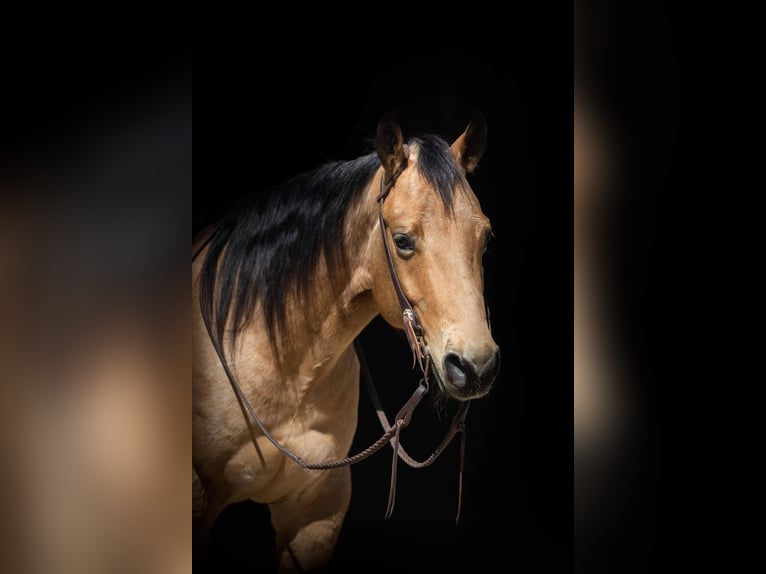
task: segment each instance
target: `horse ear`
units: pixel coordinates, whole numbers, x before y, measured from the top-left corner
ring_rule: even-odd
[[[484,116],[481,112],[475,111],[465,131],[455,140],[451,146],[452,151],[456,157],[459,165],[468,173],[473,172],[478,165],[479,161],[483,155],[486,146],[487,132],[486,120]]]
[[[407,159],[404,144],[403,135],[398,122],[398,116],[396,111],[391,110],[382,117],[377,126],[376,143],[376,150],[384,170],[386,178],[390,179],[398,170],[406,165]]]

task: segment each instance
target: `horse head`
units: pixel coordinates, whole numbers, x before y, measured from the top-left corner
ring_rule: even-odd
[[[482,260],[491,232],[490,222],[465,176],[476,169],[485,149],[487,129],[483,115],[476,114],[463,132],[451,145],[437,136],[414,137],[405,142],[395,114],[389,113],[379,121],[375,146],[382,166],[381,176],[388,185],[379,200],[383,229],[373,262],[373,293],[383,318],[395,327],[402,327],[402,303],[395,286],[397,280],[415,314],[430,368],[441,390],[448,396],[461,401],[479,398],[487,394],[498,374],[500,365],[499,348],[492,336],[485,299]],[[389,266],[384,241],[388,242]]]

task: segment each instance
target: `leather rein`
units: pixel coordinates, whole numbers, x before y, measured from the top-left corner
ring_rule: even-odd
[[[416,363],[423,374],[416,389],[395,416],[394,423],[390,423],[379,398],[358,338],[354,339],[354,347],[360,362],[363,377],[378,418],[384,431],[380,438],[364,450],[344,458],[315,463],[308,462],[280,443],[269,432],[252,407],[225,359],[221,345],[214,336],[206,313],[201,313],[209,336],[246,419],[251,438],[263,466],[267,464],[257,443],[255,432],[250,423],[251,419],[263,434],[278,450],[303,468],[315,470],[327,470],[352,465],[369,457],[387,444],[391,444],[393,451],[389,495],[385,518],[389,518],[393,512],[396,490],[397,462],[400,458],[411,468],[423,468],[432,464],[442,453],[457,434],[461,434],[458,499],[456,523],[459,519],[461,506],[465,443],[465,421],[470,401],[461,402],[446,435],[429,457],[422,461],[416,460],[406,452],[400,441],[400,431],[409,425],[415,408],[429,390],[428,380],[431,367],[431,357],[423,336],[423,330],[412,306],[403,291],[396,271],[386,234],[386,227],[382,213],[382,205],[404,167],[403,166],[385,183],[385,171],[381,178],[380,192],[377,198],[379,224],[390,274],[402,311],[404,331],[413,354],[413,367]]]

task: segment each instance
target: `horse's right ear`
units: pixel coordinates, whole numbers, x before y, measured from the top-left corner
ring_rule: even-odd
[[[482,112],[474,111],[468,126],[461,136],[456,139],[451,146],[451,148],[459,164],[467,174],[474,171],[485,151],[487,136],[487,128],[486,119]]]
[[[402,132],[399,125],[397,111],[391,110],[382,117],[377,126],[376,143],[376,150],[384,170],[386,179],[390,179],[395,174],[406,165],[407,159]]]

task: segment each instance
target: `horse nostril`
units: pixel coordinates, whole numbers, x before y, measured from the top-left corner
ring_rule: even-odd
[[[461,388],[465,386],[467,382],[467,375],[465,371],[464,363],[458,355],[454,353],[448,353],[444,359],[444,368],[450,383],[457,387]]]

